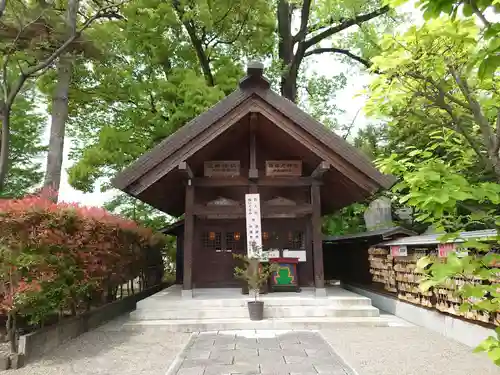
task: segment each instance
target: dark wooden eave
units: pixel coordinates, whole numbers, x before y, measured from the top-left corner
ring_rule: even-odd
[[[250,113],[258,113],[283,130],[300,143],[316,144],[311,151],[331,166],[333,171],[337,171],[345,176],[349,175],[350,181],[364,191],[363,196],[367,196],[381,188],[390,188],[394,182],[394,178],[380,173],[365,156],[354,147],[303,111],[297,105],[270,90],[269,83],[262,75],[262,70],[249,68],[249,75],[242,80],[238,89],[207,111],[195,118],[150,151],[142,156],[114,178],[112,182],[115,187],[142,200],[146,200],[145,191],[173,170],[182,171],[186,179],[191,173],[184,162],[222,133]],[[168,212],[179,216],[183,212]],[[178,178],[173,183],[183,183]],[[220,127],[214,130],[213,125]]]

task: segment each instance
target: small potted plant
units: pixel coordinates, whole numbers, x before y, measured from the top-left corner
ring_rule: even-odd
[[[262,286],[266,284],[272,272],[274,272],[275,265],[262,264],[259,258],[249,258],[245,256],[236,256],[239,258],[243,259],[245,264],[245,268],[235,267],[234,276],[241,279],[248,283],[248,289],[252,294],[253,292],[254,300],[248,302],[249,315],[251,320],[263,320],[263,314],[264,302],[258,300]]]
[[[233,258],[240,261],[241,265],[234,268],[234,276],[242,281],[242,294],[247,295],[249,294],[249,284],[244,274],[248,272],[249,266],[249,259],[247,256],[239,254],[233,254]],[[267,294],[269,291],[269,285],[265,280],[260,287],[259,292],[261,294]]]

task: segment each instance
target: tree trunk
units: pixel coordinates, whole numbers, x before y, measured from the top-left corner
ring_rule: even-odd
[[[53,94],[52,105],[52,118],[51,123],[49,147],[47,159],[47,166],[44,184],[44,187],[52,189],[56,195],[52,198],[57,201],[58,197],[58,192],[60,185],[63,156],[65,132],[65,126],[68,116],[68,98],[71,81],[73,64],[73,57],[68,53],[64,53],[59,56],[57,68],[57,83]],[[76,33],[77,17],[79,6],[79,0],[69,0],[66,18],[67,36],[69,38]]]
[[[11,111],[10,106],[3,104],[0,109],[2,125],[1,128],[0,155],[0,193],[4,190],[5,180],[6,180],[9,164],[9,155],[10,133],[10,113]]]
[[[293,8],[287,0],[280,0],[278,4],[277,13],[278,22],[279,44],[278,48],[279,52],[279,58],[281,62],[282,71],[281,82],[281,95],[294,102],[295,102],[297,93],[297,75],[298,67],[293,67],[296,65],[294,61],[294,52],[293,50],[294,44],[291,25]]]
[[[55,193],[54,198],[57,202],[57,198],[60,185],[63,157],[65,130],[65,126],[68,116],[68,98],[73,66],[73,57],[67,53],[60,56],[57,67],[57,81],[52,100],[52,116],[50,132],[49,150],[48,150],[46,174],[45,176],[44,187],[52,189]]]
[[[10,345],[10,349],[11,353],[17,353],[17,348],[16,331],[17,327],[16,326],[16,314],[11,311],[11,312],[8,313],[6,325],[7,335]]]

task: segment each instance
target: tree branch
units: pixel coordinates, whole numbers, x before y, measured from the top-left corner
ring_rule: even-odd
[[[81,35],[83,31],[90,27],[93,22],[102,17],[108,17],[111,13],[105,13],[109,10],[120,6],[127,2],[127,0],[121,2],[116,4],[111,4],[107,6],[100,8],[93,16],[86,20],[86,21],[79,30],[75,32],[58,48],[47,58],[34,66],[29,68],[23,73],[20,76],[12,86],[9,94],[6,100],[6,106],[10,107],[27,79],[37,74],[42,72],[46,69]]]
[[[493,151],[495,147],[495,144],[492,133],[491,126],[487,118],[484,116],[480,105],[477,101],[473,96],[466,81],[462,79],[458,73],[454,68],[450,66],[448,68],[465,98],[469,104],[470,108],[475,121],[479,126],[484,139],[484,143],[487,148],[488,154],[491,158],[493,155]]]
[[[484,26],[488,28],[491,27],[491,23],[486,19],[484,15],[479,9],[476,4],[475,0],[468,0],[468,2],[472,9],[474,13],[481,21],[484,25]]]
[[[250,14],[250,9],[246,14],[243,22],[242,22],[238,31],[232,39],[227,41],[218,40],[214,43],[213,48],[214,48],[219,44],[228,44],[228,45],[232,44],[237,41],[240,37],[244,29],[247,24]]]
[[[215,80],[212,73],[210,65],[210,60],[205,51],[202,42],[198,36],[196,32],[196,28],[192,20],[184,20],[184,16],[185,12],[181,7],[179,0],[172,0],[173,6],[178,16],[180,21],[184,26],[188,34],[192,44],[201,66],[202,71],[206,81],[209,86],[215,86]]]
[[[496,130],[496,134],[494,151],[493,151],[496,156],[498,157],[500,149],[500,109],[497,110],[496,122],[496,126],[495,124]]]
[[[304,0],[302,5],[301,14],[301,24],[299,30],[296,35],[292,37],[293,42],[299,42],[304,40],[307,34],[308,30],[307,26],[308,24],[311,6],[312,1],[310,0]]]
[[[308,51],[304,54],[304,58],[311,55],[324,53],[329,52],[333,53],[337,53],[345,55],[354,60],[357,61],[365,66],[365,67],[370,68],[373,64],[368,60],[356,55],[349,51],[345,49],[331,47],[329,48],[319,48]]]
[[[0,0],[0,19],[1,19],[4,13],[6,6],[6,0]]]
[[[463,101],[455,97],[447,92],[443,89],[442,85],[432,79],[433,78],[426,77],[418,73],[408,72],[409,73],[405,73],[410,77],[418,80],[422,80],[430,84],[436,89],[437,89],[439,93],[446,97],[449,100],[461,106],[465,109],[471,111],[471,109],[470,105]]]
[[[337,33],[350,27],[354,25],[358,25],[362,23],[370,20],[388,12],[391,8],[389,6],[385,6],[372,12],[362,15],[354,17],[350,19],[344,20],[337,25],[331,27],[321,32],[316,35],[305,41],[306,49],[318,43],[324,39]]]

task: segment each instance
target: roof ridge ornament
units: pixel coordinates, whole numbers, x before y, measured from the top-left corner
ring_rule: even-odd
[[[270,85],[269,81],[265,78],[263,74],[264,70],[264,66],[262,62],[255,60],[253,60],[248,63],[247,68],[247,75],[240,81],[239,86],[242,90],[250,88],[257,88],[269,89]]]

